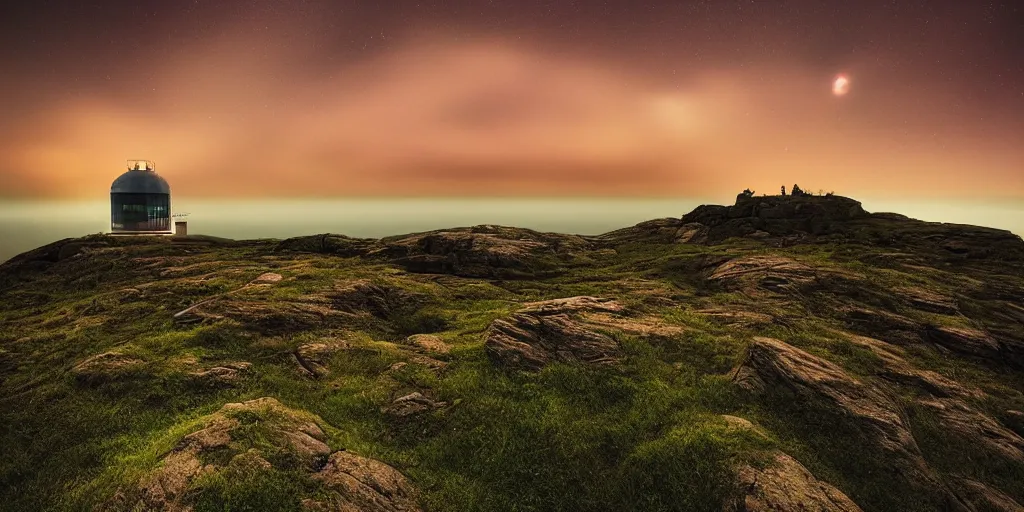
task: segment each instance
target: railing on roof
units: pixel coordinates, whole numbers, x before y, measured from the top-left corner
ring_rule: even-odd
[[[153,161],[141,159],[128,159],[127,162],[127,168],[130,170],[144,170],[155,171],[155,164]]]

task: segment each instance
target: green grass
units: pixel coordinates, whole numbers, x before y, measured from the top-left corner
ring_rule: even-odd
[[[273,468],[266,469],[232,461],[223,471],[200,477],[194,487],[196,498],[192,501],[195,512],[283,512],[299,510],[301,499],[316,492],[317,485],[300,471],[284,471]]]
[[[834,242],[780,247],[738,238],[714,246],[636,242],[569,257],[543,255],[538,278],[488,279],[410,274],[381,260],[274,250],[274,241],[183,246],[166,240],[115,239],[107,249],[17,273],[0,270],[0,506],[0,510],[90,510],[149,475],[178,441],[227,403],[268,396],[318,420],[332,449],[344,449],[391,464],[413,481],[427,510],[718,510],[733,490],[736,465],[763,462],[766,451],[780,449],[804,463],[815,476],[840,488],[866,511],[935,510],[937,499],[893,478],[891,455],[873,447],[870,431],[819,402],[796,397],[780,386],[761,397],[744,394],[729,380],[753,336],[772,336],[833,363],[857,379],[873,384],[884,363],[874,352],[843,337],[835,306],[846,303],[892,312],[929,324],[1013,328],[991,311],[999,305],[984,296],[944,284],[955,274],[984,282],[1024,283],[1019,269],[976,259],[954,265],[913,247]],[[614,297],[627,307],[625,314],[682,329],[677,334],[646,337],[607,330],[623,347],[623,363],[609,368],[557,363],[533,374],[495,367],[483,349],[489,326],[529,302],[575,295]],[[193,481],[187,499],[195,510],[294,510],[303,497],[323,497],[321,486],[279,448],[264,428],[273,417],[243,417],[236,449],[209,456],[221,469]],[[901,398],[911,429],[929,465],[945,478],[967,474],[1024,500],[1022,467],[978,450],[971,440],[955,439],[931,415],[908,399],[921,391],[885,383],[886,391]],[[1024,425],[1007,410],[1024,410],[1024,383],[1018,369],[943,353],[923,343],[904,347],[910,365],[935,371],[988,394],[971,404],[1020,433]],[[818,268],[826,275],[817,285],[786,295],[764,290],[722,290],[705,278],[719,260],[751,254],[778,254]],[[327,304],[335,290],[360,279],[417,298],[384,314],[356,313],[298,322],[289,308],[297,304]],[[278,272],[285,278],[273,286],[233,292],[229,299],[277,310],[258,321],[242,316],[208,320],[200,325],[175,325],[170,315],[195,303],[236,290],[263,272]],[[891,292],[898,286],[920,286],[960,297],[963,315],[937,315],[913,309]],[[90,382],[75,377],[71,368],[87,358],[110,350],[139,359],[144,363],[114,378]],[[293,353],[304,344],[338,339],[349,346],[323,358],[329,373],[314,379],[298,369]],[[381,412],[393,399],[418,390],[450,405],[424,414],[398,419]],[[196,370],[238,361],[252,362],[252,369],[232,385],[209,386],[190,377]],[[448,364],[443,370],[430,367],[403,338],[432,332],[454,347],[449,354],[428,354]],[[772,321],[734,325],[698,312],[710,308],[768,314]],[[872,255],[910,251],[926,271],[897,263],[873,264]],[[750,418],[767,436],[729,427],[721,414]],[[251,447],[273,463],[269,469],[238,455]],[[884,227],[870,225],[864,235],[889,240]]]
[[[426,499],[432,510],[532,510],[614,508],[637,508],[649,510],[710,510],[718,508],[731,488],[730,469],[735,459],[759,444],[757,438],[726,430],[709,410],[732,411],[738,400],[725,380],[711,376],[686,378],[664,363],[653,360],[650,353],[635,354],[627,372],[593,370],[573,365],[552,365],[537,375],[508,374],[494,369],[481,357],[474,363],[464,365],[442,381],[438,389],[444,398],[461,400],[445,417],[430,419],[445,424],[435,438],[426,441],[414,433],[399,438],[421,461],[414,474],[432,490]]]

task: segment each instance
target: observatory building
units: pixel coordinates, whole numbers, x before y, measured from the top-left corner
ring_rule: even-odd
[[[156,174],[154,162],[146,160],[128,160],[128,171],[119,176],[111,185],[111,229],[113,233],[139,233],[162,234],[171,233],[170,188],[166,180]]]

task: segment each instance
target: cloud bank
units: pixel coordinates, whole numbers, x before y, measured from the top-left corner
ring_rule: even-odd
[[[965,124],[943,106],[956,99],[954,91],[921,90],[919,81],[882,79],[857,62],[849,62],[850,94],[839,99],[831,94],[832,74],[778,58],[753,65],[699,64],[683,59],[652,72],[622,61],[541,48],[504,37],[466,38],[419,36],[361,58],[332,63],[317,55],[314,39],[269,49],[252,36],[235,34],[192,42],[102,80],[99,87],[53,97],[0,126],[0,188],[12,196],[102,196],[127,158],[149,158],[171,183],[175,193],[191,196],[293,197],[298,196],[416,195],[453,196],[551,195],[676,196],[720,194],[750,187],[770,193],[796,182],[811,190],[822,188],[847,194],[1012,195],[1024,192],[1024,151],[1013,142],[1014,120],[993,118],[991,124]]]

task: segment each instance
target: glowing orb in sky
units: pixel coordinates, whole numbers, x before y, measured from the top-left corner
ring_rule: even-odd
[[[849,80],[845,75],[840,75],[835,78],[832,87],[832,91],[835,96],[842,96],[846,95],[849,91]]]

